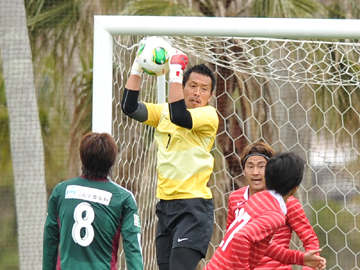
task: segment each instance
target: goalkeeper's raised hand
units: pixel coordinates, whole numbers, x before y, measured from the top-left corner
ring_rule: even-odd
[[[137,52],[134,60],[134,61],[132,65],[130,74],[132,74],[140,76],[143,74],[143,70],[138,61],[138,51]],[[142,39],[139,43],[139,45],[138,50],[140,49],[142,44],[145,40],[146,39]]]
[[[183,77],[183,72],[185,69],[188,63],[188,58],[186,54],[179,50],[173,47],[173,51],[171,53],[169,65],[169,83],[173,82],[182,83]]]
[[[130,74],[141,76],[143,72],[143,69],[142,68],[138,62],[138,57],[136,56],[132,65]]]

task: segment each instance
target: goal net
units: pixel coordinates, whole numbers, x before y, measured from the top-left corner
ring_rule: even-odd
[[[264,37],[239,37],[235,35],[230,37],[206,35],[166,35],[171,43],[189,56],[189,66],[203,62],[213,70],[217,80],[215,95],[211,103],[217,110],[220,122],[216,140],[211,152],[215,159],[214,171],[209,182],[214,197],[215,211],[214,231],[206,258],[199,263],[198,269],[202,269],[217,248],[225,232],[228,195],[236,189],[245,185],[239,157],[245,145],[258,141],[263,141],[272,146],[276,152],[294,151],[305,159],[307,167],[304,179],[297,195],[319,239],[322,254],[327,260],[327,269],[357,269],[360,265],[360,207],[360,178],[359,174],[360,130],[360,45],[357,40],[298,38],[284,39]],[[111,35],[111,97],[102,106],[111,109],[110,129],[119,146],[119,159],[112,179],[133,192],[137,201],[142,223],[142,240],[145,269],[157,269],[155,245],[156,218],[155,213],[156,195],[156,147],[153,137],[154,129],[135,121],[122,114],[120,103],[125,84],[142,35]],[[142,78],[140,100],[157,103],[164,102],[157,91],[160,84],[167,94],[167,76],[160,78],[144,74]],[[291,244],[292,249],[303,249],[302,244],[294,232]],[[94,90],[105,95],[103,87],[97,87],[94,81]],[[119,269],[125,269],[125,262],[121,259]],[[294,265],[293,269],[302,269]]]

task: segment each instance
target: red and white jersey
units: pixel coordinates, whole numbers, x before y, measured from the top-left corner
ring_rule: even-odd
[[[290,240],[292,236],[293,231],[297,234],[299,238],[303,243],[303,247],[307,251],[319,249],[319,242],[317,237],[305,214],[305,213],[299,202],[295,197],[292,196],[288,198],[286,205],[287,210],[286,219],[286,224],[279,229],[275,234],[272,241],[284,248],[289,249]],[[232,222],[233,222],[240,210],[248,199],[248,186],[246,186],[237,190],[230,194],[228,208],[227,229]],[[275,260],[267,256],[264,256],[260,263],[256,266],[255,270],[269,270],[273,269],[288,270],[292,269],[291,265],[285,264],[278,261],[279,257]],[[310,270],[311,268],[304,266],[302,270]],[[274,253],[270,255],[274,258]]]
[[[229,198],[228,207],[228,211],[226,229],[228,229],[230,225],[235,219],[239,212],[243,207],[245,202],[248,200],[249,196],[249,186],[245,186],[245,187],[238,189],[230,194]]]
[[[319,249],[319,242],[317,237],[313,228],[310,224],[300,203],[295,197],[292,196],[288,198],[286,203],[287,211],[286,220],[286,224],[277,231],[273,237],[273,241],[289,250],[289,245],[292,235],[292,231],[294,231],[302,242],[305,249],[305,251],[315,250]],[[257,266],[255,270],[268,270],[272,269],[283,270],[290,270],[293,268],[289,265],[285,265],[269,257],[265,256]],[[313,268],[311,268],[304,266],[302,270],[309,270]]]
[[[203,270],[253,269],[267,252],[275,253],[280,251],[281,247],[275,243],[270,243],[275,232],[285,224],[285,204],[281,196],[270,191],[262,191],[253,195],[244,205],[239,211],[237,216],[233,222],[229,225],[223,240],[210,261]],[[286,257],[289,263],[294,263],[303,264],[303,253],[294,251]]]

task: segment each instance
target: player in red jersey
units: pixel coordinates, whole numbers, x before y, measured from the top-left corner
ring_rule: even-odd
[[[227,229],[230,225],[234,220],[248,198],[257,192],[265,190],[265,167],[267,160],[275,154],[274,150],[268,145],[261,142],[257,142],[246,147],[242,153],[241,158],[241,164],[243,168],[243,172],[248,184],[249,185],[239,189],[230,194],[228,208]],[[302,242],[306,252],[307,251],[319,249],[319,241],[312,227],[309,222],[301,205],[295,197],[290,196],[286,203],[287,211],[286,220],[286,224],[276,232],[272,240],[287,249],[289,249],[290,240],[292,236],[292,231],[294,231]],[[288,270],[292,269],[291,265],[282,264],[282,263],[265,255],[255,269],[258,270],[269,270],[273,269]],[[304,266],[302,270],[308,270],[312,268]]]
[[[227,230],[223,239],[211,260],[203,270],[214,270],[231,269],[244,270],[253,269],[258,264],[265,254],[274,257],[285,248],[272,241],[275,232],[286,223],[285,215],[287,214],[286,203],[287,199],[295,193],[302,180],[304,169],[304,161],[297,155],[291,152],[287,152],[276,155],[267,161],[265,174],[267,190],[261,191],[256,193],[249,198]],[[322,250],[316,250],[305,253],[297,250],[288,251],[283,261],[288,264],[294,264],[305,265],[322,270],[326,268],[326,259],[315,254]]]

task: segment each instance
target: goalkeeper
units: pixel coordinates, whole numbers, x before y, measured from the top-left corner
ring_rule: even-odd
[[[211,70],[203,64],[193,66],[184,73],[188,60],[187,56],[175,48],[170,58],[168,103],[162,104],[155,104],[143,102],[138,102],[140,84],[143,71],[135,59],[123,94],[122,109],[127,116],[156,128],[154,136],[157,144],[157,198],[160,199],[156,206],[156,214],[158,218],[156,241],[157,262],[160,270],[191,270],[196,269],[198,262],[205,257],[212,234],[213,228],[213,203],[211,190],[206,186],[213,170],[214,159],[210,152],[213,145],[218,127],[218,116],[214,107],[207,105],[212,97],[216,82],[215,78]]]

